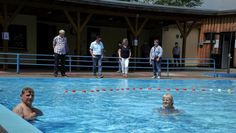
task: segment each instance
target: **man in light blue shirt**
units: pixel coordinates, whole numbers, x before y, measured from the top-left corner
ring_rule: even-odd
[[[152,65],[153,71],[153,77],[151,78],[156,78],[160,79],[161,73],[161,62],[163,51],[162,47],[159,45],[159,41],[160,40],[156,39],[154,41],[154,46],[151,48],[150,53],[150,64]]]
[[[93,72],[94,76],[97,76],[96,73],[97,71],[96,68],[98,64],[98,78],[103,78],[102,71],[102,62],[104,47],[102,42],[101,41],[102,38],[98,35],[96,38],[96,40],[90,44],[90,54],[92,55],[93,61]]]

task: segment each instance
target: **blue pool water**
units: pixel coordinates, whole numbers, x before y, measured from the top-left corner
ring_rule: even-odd
[[[228,89],[232,90],[236,88],[236,81],[232,80],[151,80],[129,79],[101,79],[51,78],[0,78],[0,103],[11,109],[20,101],[19,95],[23,87],[29,86],[35,89],[35,97],[34,106],[42,110],[45,115],[40,117],[31,123],[45,133],[236,133],[236,97],[234,93],[229,93]],[[173,116],[163,116],[153,110],[162,106],[162,100],[161,99],[163,94],[167,93],[169,88],[171,93],[174,97],[175,107],[183,112],[179,115]],[[94,90],[98,88],[101,89],[106,89],[106,91],[92,92],[82,92],[77,90]],[[118,89],[124,88],[124,90],[115,91]],[[65,93],[65,89],[69,91],[68,93]],[[130,91],[125,89],[130,87]],[[143,87],[143,91],[138,89]],[[70,92],[75,89],[75,93]],[[115,90],[110,91],[111,87]],[[147,88],[153,88],[149,91]],[[175,90],[179,87],[179,91]],[[162,90],[157,90],[158,87]],[[184,87],[188,90],[183,90]],[[191,91],[194,87],[194,92]]]

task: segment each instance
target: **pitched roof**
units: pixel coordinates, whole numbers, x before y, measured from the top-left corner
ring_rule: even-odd
[[[172,6],[160,5],[155,5],[143,3],[135,2],[118,1],[104,0],[58,0],[56,1],[62,2],[87,5],[93,6],[97,6],[111,8],[115,8],[132,10],[143,11],[159,12],[166,13],[175,13],[180,14],[205,15],[227,15],[236,14],[236,10],[221,10],[223,11],[208,9],[195,8],[181,7]]]

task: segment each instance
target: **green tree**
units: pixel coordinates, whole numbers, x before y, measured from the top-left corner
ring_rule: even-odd
[[[140,2],[153,4],[164,5],[177,6],[192,7],[200,6],[203,2],[203,0],[120,0],[123,1],[135,1]]]

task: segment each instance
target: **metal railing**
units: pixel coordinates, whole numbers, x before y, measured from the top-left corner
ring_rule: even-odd
[[[54,55],[44,54],[33,54],[13,53],[0,53],[0,65],[4,65],[15,66],[16,70],[16,73],[20,73],[21,67],[27,66],[46,67],[54,67]],[[178,59],[179,61],[179,65],[177,68],[173,58],[163,58],[162,61],[162,65],[161,69],[167,72],[167,76],[169,76],[169,72],[171,71],[178,70],[202,70],[213,71],[215,74],[215,61],[214,59],[206,58],[182,58]],[[66,66],[71,73],[74,68],[84,69],[82,68],[92,68],[92,58],[93,57],[89,56],[67,55],[66,64]],[[152,67],[149,62],[149,58],[131,58],[130,61],[129,65],[129,69],[138,70],[136,69],[147,70],[152,69]],[[119,65],[118,64],[118,60],[120,60],[116,57],[106,57],[106,55],[103,59],[103,68],[108,69],[118,69]]]

